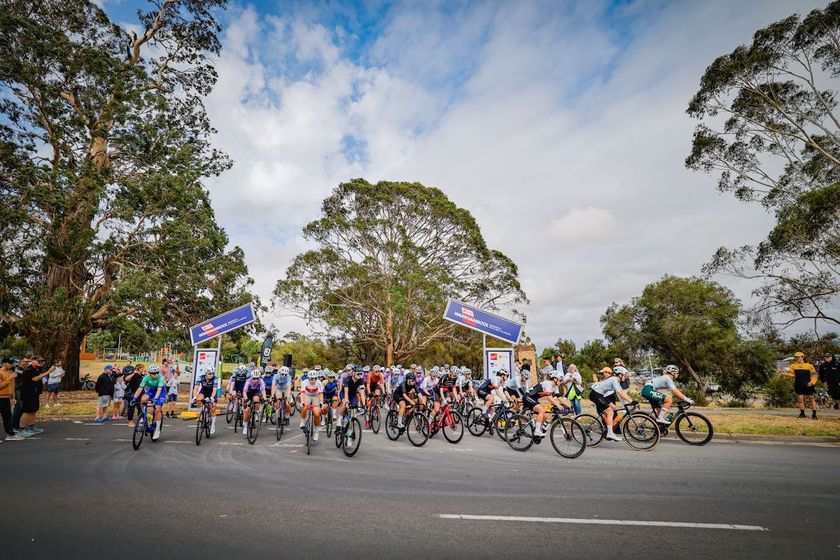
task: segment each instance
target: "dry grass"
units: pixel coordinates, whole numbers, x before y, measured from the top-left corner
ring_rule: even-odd
[[[97,397],[95,391],[68,391],[59,393],[59,407],[54,407],[46,408],[43,395],[39,412],[39,416],[50,418],[55,418],[79,416],[89,416],[94,417],[96,412],[96,405]],[[184,403],[179,403],[177,410],[179,412],[186,408]],[[113,410],[111,405],[109,412]]]
[[[706,415],[712,423],[716,431],[721,433],[793,436],[829,436],[840,437],[840,420],[835,417],[825,417],[812,420],[808,410],[808,418],[802,419],[797,418],[798,410],[789,416],[753,414],[710,414]]]

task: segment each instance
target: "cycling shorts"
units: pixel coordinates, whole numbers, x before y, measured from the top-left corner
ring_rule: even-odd
[[[486,390],[477,390],[477,395],[481,400],[485,400],[490,394],[490,392]]]
[[[317,407],[321,405],[321,397],[318,395],[309,395],[305,393],[301,395],[301,400],[304,405],[309,405]]]
[[[245,396],[246,400],[248,401],[252,401],[255,397],[260,396],[261,398],[262,392],[259,390],[249,390]]]
[[[358,407],[358,395],[354,396],[352,396],[347,399],[350,407]]]
[[[644,385],[641,392],[642,397],[646,399],[652,404],[657,407],[661,407],[665,400],[667,395],[654,389],[652,385]]]
[[[326,393],[326,391],[323,395],[324,401],[325,403],[329,403],[335,398],[338,396],[338,392]]]
[[[147,395],[152,402],[157,406],[163,406],[165,402],[167,391],[165,388],[161,390],[160,397],[155,398],[156,391],[157,393],[157,388],[147,388],[145,391],[145,395]]]
[[[206,398],[211,398],[215,395],[215,391],[214,387],[201,387],[199,394],[203,395]]]
[[[599,415],[610,407],[611,403],[610,399],[597,392],[593,390],[589,394],[589,399],[596,407],[597,412]]]
[[[278,386],[276,392],[278,397],[283,397],[290,401],[291,397],[291,384],[285,386],[285,388]]]
[[[538,405],[539,401],[535,399],[528,395],[525,395],[523,399],[523,404],[524,408],[530,411],[533,411],[534,407]]]
[[[374,394],[378,391],[382,391],[382,386],[379,384],[371,384],[370,389],[370,394]]]
[[[521,390],[517,388],[513,388],[505,387],[504,392],[511,396],[518,398],[522,398],[523,395]]]

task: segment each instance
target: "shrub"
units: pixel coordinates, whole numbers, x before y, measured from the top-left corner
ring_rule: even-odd
[[[693,400],[697,406],[708,406],[709,402],[708,396],[703,392],[693,386],[687,386],[683,392],[687,396]]]
[[[724,403],[724,406],[730,408],[746,408],[748,405],[746,400],[734,397]]]
[[[791,407],[795,405],[794,386],[793,379],[787,377],[783,375],[774,375],[764,387],[766,396],[765,406],[771,408],[780,408]]]

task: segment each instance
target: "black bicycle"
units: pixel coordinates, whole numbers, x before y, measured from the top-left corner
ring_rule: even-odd
[[[335,437],[336,447],[341,448],[344,454],[348,457],[354,456],[358,450],[362,439],[362,427],[360,422],[357,417],[362,409],[359,407],[348,407],[340,420],[339,425],[335,427]]]
[[[425,444],[429,437],[431,429],[429,419],[423,412],[407,406],[404,418],[404,425],[400,427],[398,413],[397,409],[393,409],[388,412],[385,422],[386,435],[390,440],[395,441],[405,432],[409,440],[414,446],[419,447]]]
[[[491,436],[495,432],[501,440],[505,440],[505,431],[508,421],[518,414],[504,402],[500,404],[495,404],[490,407],[491,411],[489,415],[485,415],[480,408],[476,407],[472,408],[468,413],[466,422],[468,431],[474,436],[478,437],[482,435],[488,430]]]
[[[554,413],[548,435],[554,449],[562,457],[573,459],[578,457],[585,451],[587,444],[583,429],[577,421],[560,414]],[[518,414],[508,419],[505,428],[505,439],[511,448],[517,451],[527,451],[534,443],[539,444],[544,436],[536,435],[536,424],[534,415]]]
[[[634,449],[644,451],[650,450],[657,445],[661,437],[659,429],[655,421],[649,414],[638,409],[638,402],[623,404],[623,411],[615,410],[613,424],[616,435],[621,435],[626,443]],[[586,413],[578,415],[575,420],[582,426],[588,447],[597,447],[606,436],[607,431],[604,411],[598,416]]]
[[[257,439],[259,430],[261,423],[261,414],[262,406],[256,402],[250,401],[244,406],[252,408],[249,417],[248,425],[243,427],[247,432],[246,438],[249,444],[253,445]]]
[[[152,442],[156,442],[160,439],[152,437],[159,422],[155,420],[155,407],[153,403],[150,408],[149,403],[153,401],[148,401],[140,407],[140,411],[134,428],[132,441],[133,449],[136,450],[141,446],[144,436],[148,436]],[[161,412],[160,427],[162,431],[163,424],[163,415]]]
[[[690,445],[701,446],[710,442],[714,435],[714,428],[710,421],[702,414],[695,412],[686,412],[692,405],[685,401],[676,402],[678,411],[669,416],[667,425],[657,418],[658,410],[650,401],[652,411],[648,414],[658,427],[662,438],[668,434],[669,428],[673,425],[679,439]]]
[[[286,400],[285,396],[277,397],[277,403],[275,407],[276,413],[276,439],[279,441],[283,435],[285,426],[288,420],[286,416]]]
[[[205,437],[209,439],[211,435],[210,431],[211,419],[212,419],[211,412],[212,407],[210,399],[203,399],[201,408],[199,411],[197,419],[195,440],[197,446],[201,444],[202,439]]]

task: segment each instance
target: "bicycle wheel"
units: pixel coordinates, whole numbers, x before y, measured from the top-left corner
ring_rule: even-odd
[[[414,446],[419,447],[425,444],[428,439],[430,431],[429,420],[423,413],[413,413],[407,422],[406,432],[409,440]]]
[[[326,434],[329,439],[332,435],[333,427],[332,411],[328,410],[324,416],[326,417],[324,422],[326,426]]]
[[[200,445],[205,433],[205,428],[204,424],[206,420],[206,410],[203,406],[197,419],[196,428],[195,441],[197,446]]]
[[[474,436],[478,437],[484,434],[487,428],[486,422],[481,409],[474,407],[468,412],[466,425],[469,432]]]
[[[605,436],[605,429],[604,425],[599,418],[591,414],[583,414],[576,416],[575,420],[581,427],[588,447],[597,447],[603,440]]]
[[[398,439],[400,435],[400,430],[398,424],[398,413],[394,410],[390,410],[387,414],[385,420],[385,431],[386,435],[390,440],[394,441]]]
[[[247,440],[249,444],[253,445],[255,442],[258,436],[259,427],[261,423],[260,412],[256,412],[252,410],[249,420],[247,430]]]
[[[234,417],[234,433],[237,433],[237,429],[241,426],[244,430],[244,425],[242,412],[242,408],[238,403],[235,408]]]
[[[370,418],[370,425],[371,429],[374,434],[378,434],[381,426],[381,422],[380,411],[379,406],[375,405],[371,407]]]
[[[146,433],[145,413],[139,418],[137,420],[134,429],[132,440],[133,449],[136,450],[141,446],[144,437]]]
[[[563,457],[571,459],[577,458],[585,451],[587,443],[583,428],[579,423],[572,419],[568,418],[561,418],[551,424],[550,437],[552,445],[557,453]]]
[[[499,438],[504,441],[505,439],[505,432],[507,423],[516,416],[516,413],[511,410],[500,410],[494,418],[493,425]]]
[[[279,442],[284,431],[284,412],[285,414],[284,405],[277,408],[275,425],[276,439]]]
[[[343,452],[347,457],[351,457],[355,455],[359,448],[362,437],[362,429],[360,421],[353,416],[347,426],[347,433],[343,435],[342,448]]]
[[[229,400],[227,407],[225,416],[227,424],[231,424],[234,418],[236,410],[235,401]]]
[[[534,444],[534,425],[523,415],[516,415],[507,421],[505,428],[506,428],[505,439],[511,448],[517,451],[526,451]]]
[[[463,438],[464,432],[464,424],[462,416],[456,411],[452,410],[444,420],[442,429],[445,439],[451,443],[458,443]]]
[[[714,430],[710,421],[704,416],[698,413],[690,412],[684,412],[677,420],[675,426],[676,432],[679,438],[684,442],[690,445],[701,446],[709,443],[712,439],[714,434]]]
[[[656,423],[648,414],[642,413],[635,413],[627,415],[621,425],[622,436],[627,444],[631,447],[637,450],[647,451],[656,446],[660,439],[660,434],[659,429]]]

